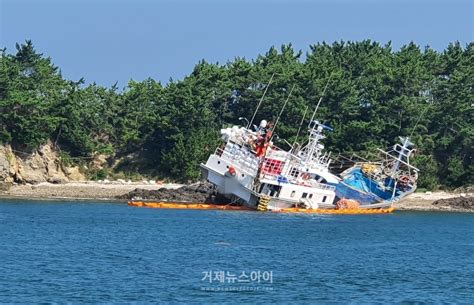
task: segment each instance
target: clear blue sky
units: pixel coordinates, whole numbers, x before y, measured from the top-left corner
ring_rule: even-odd
[[[52,57],[54,63],[60,67],[65,77],[74,80],[84,77],[87,83],[95,81],[99,84],[109,86],[118,81],[121,88],[130,79],[141,80],[150,77],[166,83],[170,77],[180,79],[191,71],[200,58],[212,62],[224,63],[238,56],[254,59],[258,54],[263,54],[272,46],[290,42],[298,49],[307,52],[310,44],[325,41],[370,39],[385,43],[391,40],[395,49],[412,40],[422,46],[428,45],[438,50],[444,49],[448,43],[458,40],[464,44],[473,41],[473,0],[422,0],[388,1],[364,0],[360,1],[338,0],[328,1],[156,1],[66,0],[46,1],[0,0],[1,20],[0,47],[7,47],[7,51],[15,52],[15,43],[31,39],[39,52]]]

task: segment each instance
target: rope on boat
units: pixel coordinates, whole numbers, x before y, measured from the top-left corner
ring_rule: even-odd
[[[351,209],[355,210],[360,208],[360,204],[358,201],[350,199],[348,199],[342,198],[344,199],[340,199],[336,204],[336,209],[340,210],[345,209]]]

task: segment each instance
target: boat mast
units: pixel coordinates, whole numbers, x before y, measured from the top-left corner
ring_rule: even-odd
[[[248,124],[246,129],[249,129],[251,126],[257,113],[259,108],[261,105],[269,87],[271,84],[274,77],[275,73],[273,73],[270,79],[258,104],[250,122]]]
[[[293,85],[290,91],[288,96],[285,101],[283,106],[272,129],[271,132],[271,136],[269,140],[268,138],[268,142],[269,144],[272,140],[274,136],[274,132],[280,118],[284,110],[289,99],[290,98],[295,87],[295,85]],[[263,164],[267,154],[268,150],[265,150],[264,154],[259,161],[259,164],[256,175],[253,181],[253,186],[254,190],[259,180]]]
[[[332,77],[333,73],[331,73],[329,78],[324,88],[319,100],[318,101],[317,105],[313,113],[311,118],[310,123],[314,120],[315,115],[317,111],[324,96],[330,81]]]
[[[295,146],[297,142],[301,129],[302,126],[308,109],[308,106],[306,106],[303,116],[299,125],[299,126],[296,137],[295,138],[293,145],[291,147],[292,151]]]
[[[308,145],[310,146],[306,157],[306,162],[312,161],[311,160],[318,143],[318,141],[324,137],[320,134],[316,132],[315,134],[315,131],[316,125],[318,125],[318,129],[320,124],[313,124],[312,128],[311,125],[312,124],[317,111],[318,110],[326,91],[333,74],[332,72],[325,86],[318,102],[312,115],[309,125],[311,128],[309,136],[309,141]]]
[[[295,85],[293,85],[289,93],[288,97],[287,97],[281,110],[274,125],[272,129],[272,135],[270,141],[272,140],[274,136],[274,132],[276,128],[282,114],[290,98],[295,87]]]
[[[395,197],[396,189],[398,182],[398,181],[395,176],[396,173],[399,168],[402,161],[403,156],[406,156],[408,159],[408,153],[407,155],[408,150],[408,146],[411,142],[409,141],[409,137],[402,138],[403,144],[399,153],[392,171],[392,179],[394,179],[394,183],[391,200],[393,201],[394,197]]]

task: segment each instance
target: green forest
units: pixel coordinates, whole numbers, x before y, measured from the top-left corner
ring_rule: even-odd
[[[311,45],[307,54],[294,49],[291,44],[270,48],[267,53],[250,60],[238,57],[224,64],[199,61],[189,75],[180,80],[171,80],[165,85],[150,78],[139,82],[131,80],[125,88],[99,86],[94,83],[86,85],[84,80],[67,80],[51,59],[36,51],[31,41],[18,45],[13,53],[3,48],[0,61],[0,143],[8,143],[20,151],[31,151],[50,140],[59,148],[62,162],[81,164],[98,154],[105,154],[111,161],[111,172],[87,172],[92,177],[104,177],[109,174],[135,175],[180,181],[192,181],[200,178],[199,166],[220,143],[219,128],[241,123],[240,117],[250,119],[272,75],[274,77],[255,120],[275,120],[293,85],[293,91],[276,129],[279,138],[294,141],[300,122],[307,107],[312,112],[327,83],[328,87],[317,114],[317,119],[334,128],[325,141],[326,148],[336,154],[340,152],[363,154],[377,147],[383,148],[395,143],[399,136],[411,136],[418,149],[414,163],[421,171],[418,187],[428,189],[453,188],[474,183],[474,167],[472,161],[474,153],[474,43],[464,46],[459,43],[451,43],[442,52],[410,43],[395,51],[391,45],[366,40],[358,42],[319,43]],[[277,146],[289,147],[281,140]]]

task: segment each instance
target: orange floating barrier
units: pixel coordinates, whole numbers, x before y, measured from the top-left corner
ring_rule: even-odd
[[[157,208],[166,209],[184,209],[207,210],[211,210],[250,211],[256,211],[256,210],[248,207],[242,206],[221,205],[198,203],[160,202],[135,201],[129,201],[127,205],[137,207]],[[271,212],[282,213],[292,213],[315,214],[344,214],[348,215],[359,214],[384,214],[393,212],[395,209],[391,206],[390,208],[370,209],[314,209],[292,208],[286,208],[278,210],[274,210]]]
[[[167,209],[185,209],[208,210],[254,210],[248,207],[238,206],[223,205],[207,204],[195,203],[161,202],[157,202],[135,201],[129,201],[128,204],[129,206],[140,207],[156,208]]]

